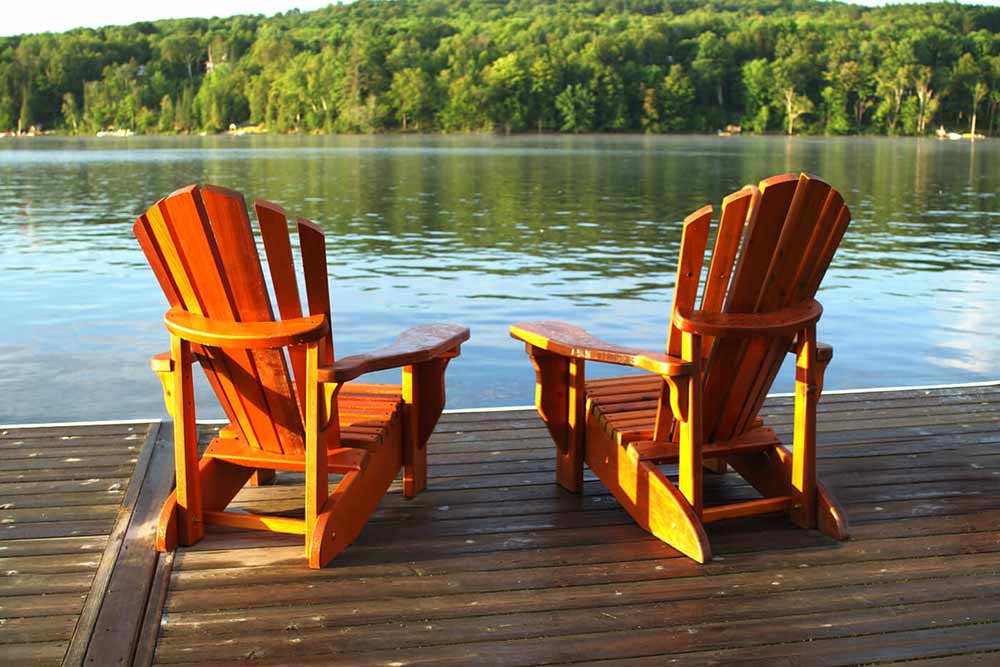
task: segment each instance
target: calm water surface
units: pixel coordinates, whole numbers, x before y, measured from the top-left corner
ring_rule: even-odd
[[[533,375],[521,344],[507,337],[507,325],[528,318],[572,321],[609,340],[658,350],[664,343],[682,217],[744,185],[783,171],[811,170],[841,190],[855,218],[820,292],[826,310],[819,337],[835,346],[836,357],[827,374],[828,388],[851,388],[1000,379],[1000,141],[942,142],[933,140],[673,137],[212,137],[202,138],[56,139],[0,140],[0,423],[151,417],[163,413],[159,384],[148,368],[148,356],[168,348],[161,318],[166,304],[129,230],[136,215],[166,193],[191,182],[215,183],[278,202],[292,214],[312,218],[327,229],[337,352],[341,357],[386,344],[407,325],[450,320],[471,326],[473,337],[448,372],[449,407],[524,405],[533,398]],[[201,418],[222,416],[212,400],[199,400]],[[787,369],[773,390],[791,390]],[[618,370],[592,365],[591,376]]]

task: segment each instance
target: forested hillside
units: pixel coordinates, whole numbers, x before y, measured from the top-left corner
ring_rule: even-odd
[[[145,133],[216,132],[233,125],[261,125],[278,132],[468,131],[657,132],[712,131],[733,123],[753,131],[826,133],[925,134],[940,125],[960,131],[997,132],[1000,97],[1000,9],[943,3],[870,8],[812,0],[512,0],[360,0],[307,13],[164,21],[68,32],[0,38],[0,132],[36,125],[83,134],[116,127]]]

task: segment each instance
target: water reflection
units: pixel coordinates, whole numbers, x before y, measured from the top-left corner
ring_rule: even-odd
[[[506,336],[506,325],[518,319],[567,319],[623,344],[662,348],[682,218],[693,209],[770,174],[803,169],[820,174],[843,192],[855,218],[821,293],[827,312],[820,335],[838,348],[827,386],[849,387],[968,381],[1000,377],[1000,345],[993,334],[1000,326],[999,202],[998,142],[942,142],[931,140],[672,137],[405,137],[246,137],[4,140],[0,145],[0,309],[12,324],[0,333],[0,422],[138,417],[161,413],[158,385],[145,360],[167,344],[160,320],[165,305],[129,229],[136,214],[170,191],[189,182],[214,182],[281,203],[292,213],[319,221],[328,232],[338,354],[354,353],[387,342],[405,325],[442,319],[471,325],[474,337],[449,374],[451,408],[529,403],[533,378],[520,346]],[[202,415],[218,414],[208,402]],[[595,374],[617,370],[594,366]]]

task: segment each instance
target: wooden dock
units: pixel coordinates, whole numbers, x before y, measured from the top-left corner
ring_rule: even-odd
[[[554,485],[553,447],[533,411],[446,414],[431,441],[429,490],[410,502],[395,488],[357,542],[325,570],[307,570],[299,537],[212,528],[199,545],[161,556],[151,549],[154,518],[173,481],[170,423],[0,428],[0,663],[88,665],[187,663],[370,665],[534,665],[792,664],[835,665],[914,661],[921,665],[997,664],[1000,647],[1000,385],[975,387],[826,394],[820,409],[819,474],[848,508],[853,538],[844,544],[794,527],[784,517],[738,519],[709,526],[715,561],[696,565],[640,530],[588,472],[583,496],[570,495]],[[292,511],[302,503],[301,474],[281,473],[273,486],[244,489],[237,504],[268,513]],[[708,476],[709,501],[752,499],[752,491],[734,475]],[[791,398],[776,397],[765,404],[765,420],[785,436],[790,430]]]

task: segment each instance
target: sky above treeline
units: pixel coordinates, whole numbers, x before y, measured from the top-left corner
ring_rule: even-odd
[[[309,11],[332,4],[331,0],[173,0],[169,3],[137,2],[133,0],[98,0],[94,2],[82,2],[78,0],[53,0],[40,6],[21,2],[5,9],[0,16],[0,36],[45,32],[61,32],[78,27],[98,27],[108,25],[125,25],[137,22],[174,18],[229,16],[240,14],[260,14],[269,15],[294,9]],[[847,0],[852,3],[869,6],[907,3],[878,0]],[[1000,0],[960,0],[961,4],[1000,5]]]

